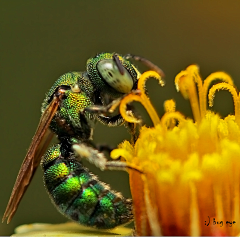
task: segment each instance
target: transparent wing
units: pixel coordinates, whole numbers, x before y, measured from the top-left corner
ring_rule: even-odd
[[[41,158],[48,146],[54,134],[48,129],[51,122],[59,106],[59,103],[61,99],[59,95],[59,97],[54,97],[53,99],[43,114],[41,118],[37,129],[31,143],[25,158],[23,161],[16,180],[7,206],[3,217],[2,222],[7,218],[7,223],[9,223],[16,211],[21,199],[29,185],[34,174],[40,162]]]

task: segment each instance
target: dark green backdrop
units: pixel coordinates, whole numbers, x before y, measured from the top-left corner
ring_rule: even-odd
[[[3,214],[20,166],[36,129],[40,116],[40,106],[46,92],[52,84],[61,74],[73,70],[85,70],[85,63],[88,58],[102,51],[116,52],[124,54],[132,53],[144,56],[159,65],[165,71],[167,86],[163,89],[153,80],[148,83],[149,93],[159,113],[163,112],[162,105],[164,100],[173,97],[177,100],[177,108],[187,115],[191,116],[189,103],[176,93],[173,83],[175,75],[189,64],[196,63],[200,65],[201,74],[205,77],[213,71],[224,70],[233,76],[236,84],[240,88],[240,70],[239,66],[240,56],[239,44],[240,40],[240,1],[191,0],[168,1],[164,0],[128,1],[82,1],[78,0],[66,1],[13,1],[1,0],[0,5],[0,98],[1,108],[0,113],[1,129],[0,144],[1,148],[0,173],[1,177],[0,192],[0,217]],[[0,235],[6,235],[11,234],[17,225],[25,223],[42,222],[53,223],[67,221],[54,208],[44,189],[41,170],[39,169],[24,197],[15,216],[10,224],[0,224]],[[109,128],[99,125],[96,129],[94,139],[98,142],[103,142],[114,145],[129,137],[124,128]],[[95,167],[90,167],[92,171],[98,174],[104,182],[108,182],[116,189],[130,197],[127,174],[120,172],[99,172]],[[234,111],[230,95],[226,92],[217,93],[214,109],[225,115]],[[147,69],[139,65],[142,70]]]

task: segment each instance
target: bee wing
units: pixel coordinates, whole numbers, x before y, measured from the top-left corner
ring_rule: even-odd
[[[9,223],[13,216],[16,211],[21,199],[30,183],[33,176],[40,162],[41,158],[43,154],[47,148],[53,136],[53,134],[48,128],[59,106],[60,98],[58,97],[54,97],[50,104],[44,112],[41,118],[37,129],[31,143],[25,158],[23,161],[16,180],[7,206],[3,217],[2,222],[7,218],[7,223]]]

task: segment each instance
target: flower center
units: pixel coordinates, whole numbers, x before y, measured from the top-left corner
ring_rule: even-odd
[[[153,128],[142,127],[137,142],[133,145],[126,141],[119,145],[118,149],[112,150],[111,158],[123,157],[130,166],[138,167],[144,174],[129,170],[130,178],[130,185],[134,203],[135,219],[136,230],[138,235],[216,235],[220,233],[228,235],[235,235],[240,231],[239,218],[240,209],[239,205],[240,199],[239,181],[240,159],[240,132],[239,128],[240,116],[240,101],[238,93],[234,87],[231,77],[223,72],[213,73],[202,82],[197,65],[192,65],[176,76],[175,83],[177,90],[181,92],[184,97],[190,100],[195,122],[176,111],[176,106],[173,100],[166,101],[164,105],[166,113],[160,119],[144,91],[146,79],[153,77],[162,82],[161,77],[155,72],[145,72],[138,81],[138,90],[125,97],[120,103],[120,111],[124,119],[129,122],[137,123],[140,121],[126,111],[127,104],[136,101],[141,102],[149,114],[154,124]],[[215,92],[221,89],[227,90],[232,94],[235,108],[235,116],[228,116],[222,120],[217,114],[207,110],[207,94],[209,101],[209,106],[212,107]],[[215,85],[209,90],[211,82],[217,79],[224,81]],[[231,227],[228,221],[235,222]],[[225,224],[213,224],[218,221]]]

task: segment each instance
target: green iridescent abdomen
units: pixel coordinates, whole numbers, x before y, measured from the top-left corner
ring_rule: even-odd
[[[61,144],[57,144],[50,148],[43,158],[41,163],[44,173],[44,179],[45,185],[52,200],[60,212],[69,218],[81,224],[93,227],[109,229],[128,222],[133,219],[132,210],[132,201],[129,199],[125,199],[121,194],[109,189],[109,186],[99,181],[97,177],[88,171],[88,169],[82,166],[81,162],[79,162],[71,152],[68,157],[64,157],[61,153]]]

